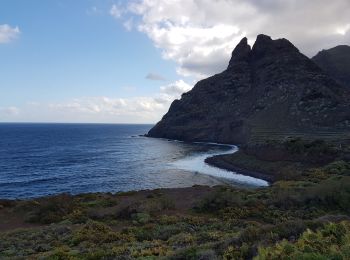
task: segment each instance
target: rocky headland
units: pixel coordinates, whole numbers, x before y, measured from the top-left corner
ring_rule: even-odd
[[[166,114],[149,132],[146,136],[174,139],[192,142],[199,141],[226,143],[239,145],[240,151],[232,155],[215,156],[206,159],[206,163],[222,168],[263,179],[272,182],[283,179],[293,179],[304,165],[315,161],[309,156],[297,156],[285,147],[287,143],[299,144],[303,142],[309,143],[314,150],[314,155],[326,163],[330,154],[324,154],[319,141],[334,143],[340,145],[350,143],[350,90],[346,83],[350,74],[346,65],[350,60],[348,53],[350,46],[339,46],[330,50],[321,52],[312,59],[305,56],[287,39],[274,40],[265,35],[259,35],[252,47],[248,45],[247,38],[243,38],[233,51],[231,59],[226,70],[209,78],[199,81],[191,91],[183,94],[180,100],[175,100]],[[334,74],[335,69],[339,72]],[[326,68],[323,64],[328,64]]]
[[[326,138],[348,139],[350,126],[350,89],[339,84],[310,59],[304,55],[291,43],[285,39],[272,40],[269,36],[259,34],[252,48],[247,44],[247,39],[243,38],[232,53],[232,57],[226,70],[209,78],[199,81],[191,91],[183,94],[180,100],[175,100],[171,105],[169,110],[160,121],[149,131],[148,136],[190,141],[204,141],[234,144],[244,144],[272,139],[283,139],[287,136],[292,137],[301,137],[309,139]]]

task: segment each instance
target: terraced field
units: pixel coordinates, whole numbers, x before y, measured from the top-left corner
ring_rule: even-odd
[[[256,143],[266,142],[266,140],[274,140],[281,141],[285,140],[289,138],[301,138],[305,140],[310,140],[321,139],[330,142],[350,143],[350,132],[345,129],[329,129],[325,128],[321,130],[315,131],[310,130],[306,131],[292,131],[294,130],[286,131],[280,131],[275,129],[271,129],[259,127],[254,127],[252,132],[250,141]]]

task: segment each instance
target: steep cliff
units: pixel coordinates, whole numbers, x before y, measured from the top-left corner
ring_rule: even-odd
[[[318,67],[315,63],[305,56],[291,43],[285,39],[272,40],[269,36],[259,34],[253,47],[248,46],[247,38],[243,38],[234,50],[227,69],[223,72],[198,82],[191,91],[183,94],[180,100],[175,100],[171,105],[169,110],[160,121],[149,131],[148,136],[189,141],[207,141],[240,144],[254,140],[280,138],[287,136],[297,136],[303,134],[312,136],[321,135],[326,132],[339,131],[343,134],[349,133],[350,125],[350,89],[342,86],[337,83]]]
[[[326,72],[327,72],[329,76],[333,78],[339,83],[350,88],[350,46],[345,45],[341,45],[330,49],[321,51],[317,55],[312,58],[312,60]]]

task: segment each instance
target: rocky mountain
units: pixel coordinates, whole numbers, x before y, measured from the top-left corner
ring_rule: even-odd
[[[248,46],[247,38],[243,38],[233,51],[232,57],[226,70],[209,78],[199,81],[191,91],[183,94],[180,100],[175,100],[171,105],[169,110],[160,121],[149,131],[148,136],[189,141],[207,141],[225,143],[241,144],[253,141],[281,138],[288,136],[308,136],[312,138],[323,135],[337,138],[348,135],[350,128],[350,89],[340,85],[331,78],[312,61],[300,52],[292,43],[285,39],[272,40],[269,36],[259,34],[253,47]]]
[[[326,72],[332,77],[337,80],[338,83],[350,88],[350,46],[345,45],[341,45],[327,50],[323,50],[311,59]]]

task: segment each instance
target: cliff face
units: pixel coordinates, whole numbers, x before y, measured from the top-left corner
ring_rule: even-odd
[[[327,50],[320,51],[317,55],[312,58],[312,60],[326,72],[327,72],[329,76],[334,78],[338,83],[350,88],[350,46],[345,45],[341,45]]]
[[[210,141],[215,142],[241,144],[257,138],[267,138],[273,136],[285,136],[287,131],[290,135],[308,132],[313,133],[336,128],[350,130],[350,106],[348,101],[350,97],[350,89],[341,86],[328,76],[311,60],[299,52],[297,48],[286,39],[272,40],[269,36],[259,35],[253,47],[249,46],[244,37],[234,50],[227,69],[221,73],[200,81],[196,84],[192,90],[182,95],[181,99],[173,101],[167,114],[149,131],[148,136],[189,141]]]

